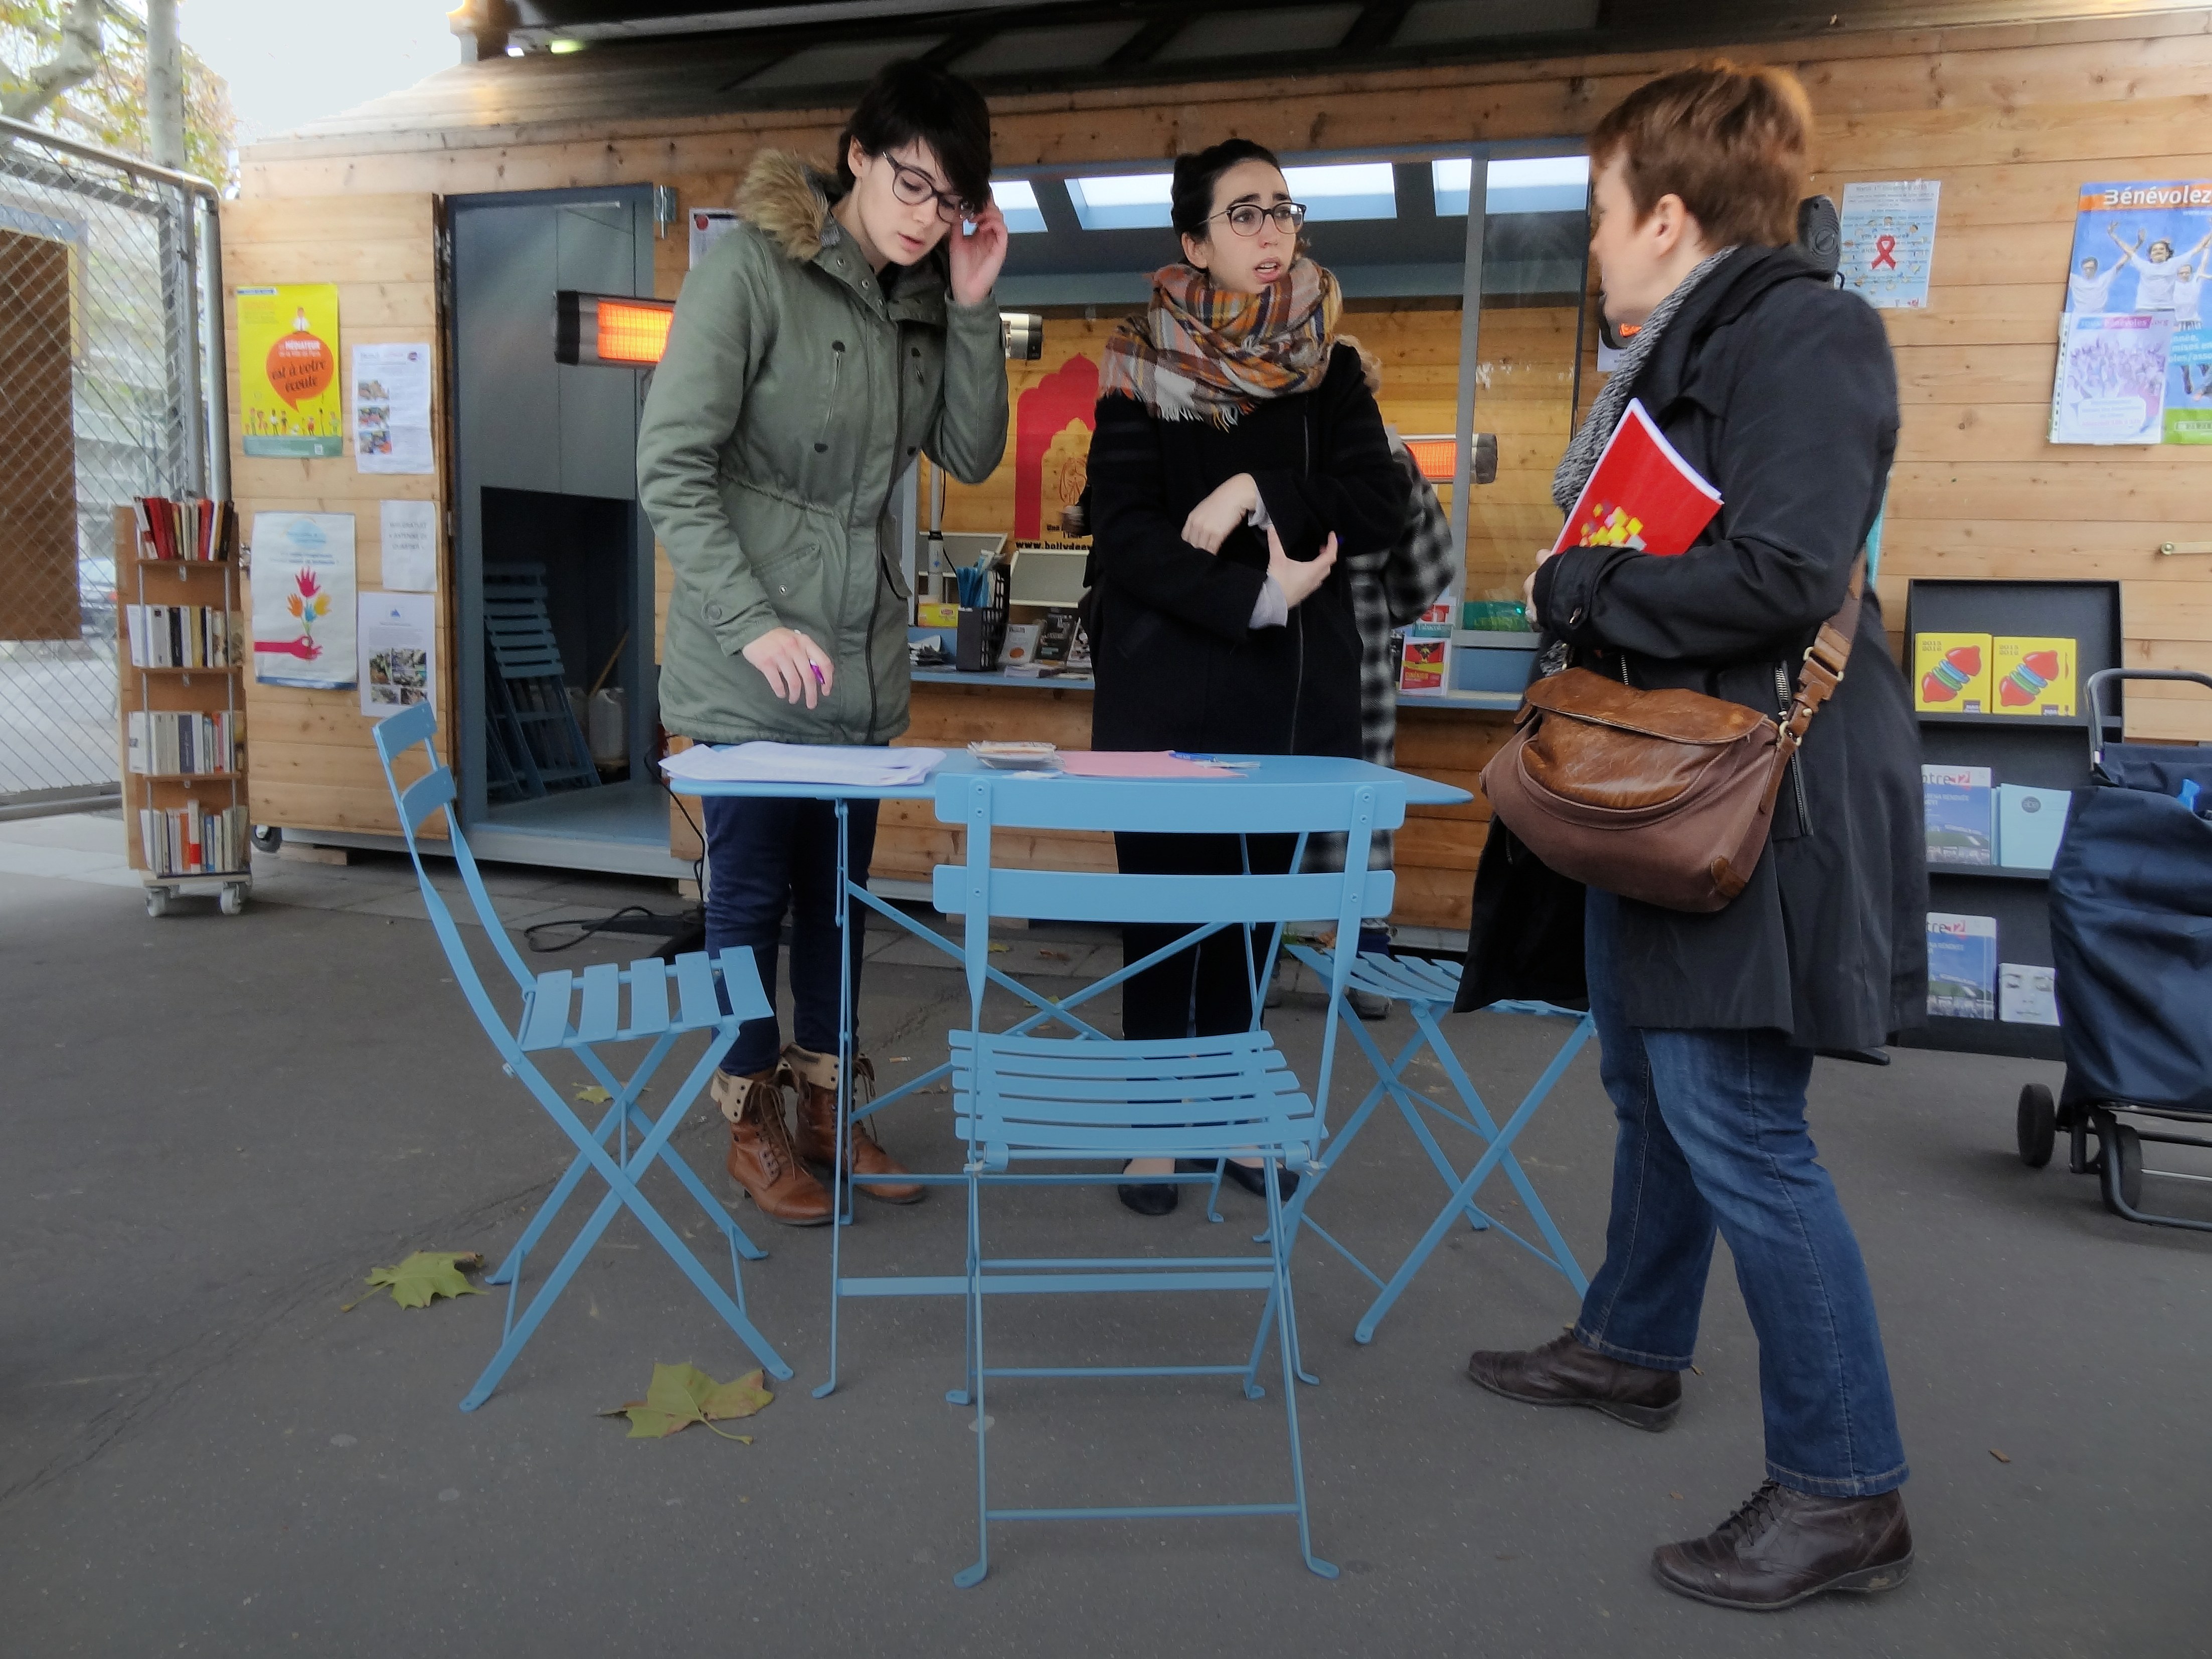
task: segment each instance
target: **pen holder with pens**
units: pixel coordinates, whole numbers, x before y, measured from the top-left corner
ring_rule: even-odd
[[[985,566],[961,568],[957,573],[961,597],[956,629],[955,670],[968,672],[994,672],[998,668],[1008,624],[1009,569],[1004,561],[994,561]]]

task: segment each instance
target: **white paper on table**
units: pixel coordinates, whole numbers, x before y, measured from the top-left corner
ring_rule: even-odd
[[[434,471],[430,426],[430,346],[427,343],[356,344],[353,349],[353,419],[356,470],[362,473],[429,474]]]
[[[436,605],[434,595],[415,592],[362,592],[359,596],[357,641],[361,713],[378,720],[417,704],[434,704],[434,647]]]
[[[262,513],[253,516],[250,574],[255,678],[260,683],[337,690],[355,684],[356,565],[354,516],[349,514]]]
[[[429,500],[385,500],[380,502],[380,538],[382,584],[388,590],[434,592],[437,585],[438,554],[438,504]]]
[[[660,767],[672,781],[732,781],[816,783],[864,787],[905,786],[920,783],[945,757],[944,751],[933,749],[794,744],[757,741],[726,747],[696,745],[664,759]]]

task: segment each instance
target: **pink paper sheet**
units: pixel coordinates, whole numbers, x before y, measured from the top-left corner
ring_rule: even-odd
[[[1060,756],[1062,771],[1068,775],[1097,778],[1145,779],[1170,779],[1206,777],[1237,777],[1243,774],[1226,767],[1177,758],[1169,751],[1101,751],[1061,750]]]

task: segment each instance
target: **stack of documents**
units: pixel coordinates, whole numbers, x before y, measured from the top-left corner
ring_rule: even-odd
[[[920,784],[945,757],[944,751],[933,749],[794,744],[757,741],[725,747],[696,745],[662,760],[661,768],[672,784],[718,781],[818,784],[853,787],[899,787]]]

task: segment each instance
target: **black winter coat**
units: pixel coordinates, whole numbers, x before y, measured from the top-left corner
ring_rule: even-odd
[[[1534,590],[1540,627],[1571,645],[1583,665],[1649,689],[1685,687],[1772,713],[1784,708],[1806,647],[1844,598],[1850,567],[1881,507],[1899,424],[1894,368],[1881,320],[1859,297],[1838,291],[1788,249],[1744,248],[1706,277],[1668,326],[1633,389],[1671,442],[1722,494],[1724,505],[1699,542],[1680,557],[1655,557],[1619,549],[1575,549],[1544,562]],[[1879,604],[1869,593],[1843,684],[1816,716],[1777,804],[1771,845],[1744,893],[1717,914],[1691,915],[1621,901],[1618,974],[1631,1023],[1659,1028],[1777,1029],[1802,1048],[1864,1050],[1925,1019],[1927,887],[1917,736],[1906,681],[1889,653]]]
[[[1388,550],[1404,520],[1405,490],[1355,350],[1339,344],[1316,390],[1267,400],[1232,427],[1158,419],[1136,400],[1116,393],[1099,399],[1088,471],[1093,538],[1091,641],[1097,678],[1091,741],[1099,749],[1360,755],[1359,638],[1342,565],[1278,628],[1248,626],[1267,578],[1265,532],[1240,526],[1212,556],[1182,540],[1188,512],[1228,477],[1249,471],[1288,555],[1300,560],[1317,556],[1330,532],[1339,537],[1340,554]]]

